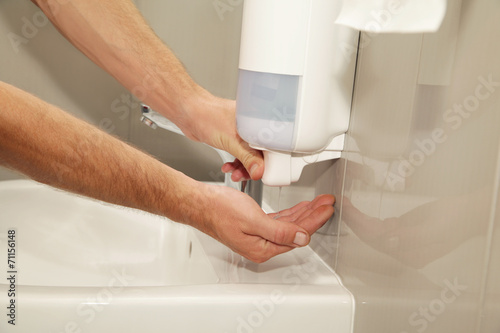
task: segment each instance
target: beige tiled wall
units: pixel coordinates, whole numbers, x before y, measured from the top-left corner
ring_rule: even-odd
[[[114,100],[125,93],[124,89],[109,76],[76,50],[73,46],[62,37],[41,12],[31,1],[21,0],[9,0],[0,2],[0,80],[19,87],[88,121],[98,125],[103,121],[109,121],[113,126],[113,133],[126,138],[129,128],[129,121],[121,119],[122,115],[114,112],[111,106]],[[0,170],[0,179],[10,178],[17,175]]]
[[[449,1],[448,12],[453,11],[437,35],[375,35],[363,34],[359,54],[354,100],[346,149],[342,159],[308,169],[299,183],[281,190],[268,190],[268,197],[282,208],[326,191],[337,196],[336,212],[332,220],[313,236],[312,246],[337,272],[356,300],[354,333],[455,333],[495,333],[500,331],[500,241],[499,237],[500,133],[500,3],[483,0]]]
[[[340,216],[341,224],[335,261],[331,261],[356,300],[355,332],[395,332],[399,333],[428,332],[497,332],[499,328],[498,286],[498,259],[499,253],[497,198],[500,137],[500,34],[498,1],[465,1],[454,9],[461,15],[454,29],[432,35],[390,35],[370,36],[364,33],[362,41],[370,40],[360,51],[349,139],[344,156],[346,174],[337,178],[344,186]],[[451,71],[436,71],[434,78],[432,69],[451,65]],[[446,51],[429,48],[433,45],[446,45]],[[428,43],[429,39],[436,39],[437,43]]]
[[[219,171],[221,163],[219,158],[210,148],[162,130],[153,131],[139,122],[140,111],[131,94],[124,89],[113,79],[84,56],[62,37],[59,33],[44,17],[36,6],[30,0],[8,0],[0,2],[0,80],[22,88],[116,135],[149,152],[167,164],[197,179],[210,181],[223,179]],[[185,65],[189,73],[203,86],[217,95],[230,98],[235,98],[242,5],[236,4],[221,8],[216,7],[211,0],[188,1],[180,0],[163,1],[139,0],[136,4],[161,38],[171,47]],[[20,176],[0,168],[0,180],[15,178]],[[22,43],[18,45],[12,43],[13,38],[18,41],[22,39]]]

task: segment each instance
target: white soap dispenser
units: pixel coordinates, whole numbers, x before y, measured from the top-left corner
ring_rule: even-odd
[[[353,29],[335,24],[335,20],[341,8],[341,2],[329,0],[246,0],[244,4],[241,40],[237,100],[237,126],[240,136],[253,147],[264,151],[265,167],[263,182],[268,185],[282,186],[298,180],[304,165],[338,157],[344,146],[344,135],[348,128],[354,78],[356,53],[350,51],[357,48],[359,33]]]

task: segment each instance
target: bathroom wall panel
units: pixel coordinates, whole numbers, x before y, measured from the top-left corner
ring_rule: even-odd
[[[499,4],[487,1],[463,1],[460,11],[460,23],[456,35],[446,38],[456,38],[456,50],[449,53],[454,63],[452,71],[444,71],[450,80],[435,80],[434,84],[412,84],[399,75],[401,65],[392,69],[386,61],[414,36],[398,42],[400,36],[378,35],[360,51],[349,137],[344,155],[346,169],[340,214],[341,228],[338,238],[338,256],[336,269],[356,299],[355,332],[480,332],[494,332],[499,314],[497,286],[497,270],[498,242],[489,228],[493,222],[490,213],[499,207],[494,193],[498,190],[497,165],[500,138],[500,69],[499,24],[497,18],[500,11]],[[400,91],[383,88],[401,82],[401,89],[414,90],[413,101],[400,108],[392,109],[369,101],[385,99],[388,106],[399,101]],[[416,68],[421,72],[428,63],[421,58]],[[386,67],[385,76],[378,75],[375,80],[372,73]],[[484,296],[486,318],[480,316]],[[383,45],[387,58],[379,51]],[[493,236],[493,247],[488,241]],[[431,50],[425,50],[427,59]]]
[[[203,0],[191,1],[173,0],[169,1],[153,0],[137,0],[137,5],[158,36],[168,45],[184,64],[187,70],[198,83],[216,95],[228,98],[235,98],[237,85],[242,12],[243,8],[243,1],[223,1]]]
[[[221,164],[217,155],[203,145],[161,130],[153,131],[140,123],[140,113],[138,101],[110,76],[79,52],[60,34],[30,0],[7,0],[0,3],[0,80],[14,85],[38,96],[97,126],[110,133],[128,141],[155,156],[164,162],[195,178],[212,181],[224,179],[219,170]],[[144,1],[146,16],[151,15],[157,34],[163,37],[165,33],[175,36],[175,41],[163,38],[176,46],[174,50],[180,57],[193,77],[208,89],[225,97],[235,97],[239,39],[239,23],[241,8],[234,6],[232,12],[225,12],[221,20],[211,1],[200,2],[172,1]],[[0,168],[0,180],[20,178],[18,174]],[[204,37],[207,32],[211,38]]]
[[[52,104],[56,105],[89,122],[125,139],[128,137],[129,122],[124,120],[124,114],[115,108],[115,103],[125,91],[118,83],[79,52],[64,38],[60,34],[33,3],[27,0],[8,0],[0,2],[0,80],[25,90]],[[23,178],[20,174],[11,172],[0,167],[0,180]]]
[[[74,48],[53,26],[38,8],[29,0],[8,0],[0,2],[0,57],[2,61],[0,65],[0,80],[16,86],[66,110],[83,119],[125,138],[127,137],[129,126],[127,121],[122,120],[123,116],[113,108],[114,101],[124,93],[124,89],[112,78]]]

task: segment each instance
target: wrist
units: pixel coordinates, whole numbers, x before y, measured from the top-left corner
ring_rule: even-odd
[[[214,191],[210,185],[188,178],[185,186],[182,191],[183,193],[179,201],[179,211],[180,217],[178,222],[188,225],[206,233],[210,233],[211,228],[210,223],[213,219],[212,215],[213,209],[213,205],[216,200],[214,198]]]
[[[199,86],[189,95],[184,98],[180,110],[180,114],[183,116],[178,125],[186,136],[193,140],[208,143],[210,142],[210,135],[213,122],[222,120],[216,120],[217,113],[212,112],[221,110],[224,106],[224,99],[215,96],[203,88]]]
[[[235,111],[235,101],[215,96],[206,91],[197,95],[193,95],[186,103],[185,108],[186,121],[184,129],[186,130],[185,134],[193,140],[203,142],[213,147],[225,150],[227,151],[229,141],[237,137]]]
[[[179,112],[182,118],[178,125],[183,131],[186,136],[196,141],[202,141],[202,138],[200,138],[198,128],[207,125],[203,118],[205,113],[209,109],[215,98],[214,96],[202,87],[198,86],[191,91],[191,93],[185,96],[182,101]]]

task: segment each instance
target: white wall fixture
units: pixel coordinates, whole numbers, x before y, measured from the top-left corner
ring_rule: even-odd
[[[299,179],[303,167],[311,163],[339,157],[344,145],[344,135],[348,127],[353,87],[356,52],[346,52],[346,49],[357,49],[358,32],[347,27],[335,24],[335,20],[341,8],[341,2],[328,0],[250,0],[244,2],[237,99],[237,125],[240,136],[254,147],[264,151],[266,167],[263,179],[264,184],[278,186],[287,185]]]

